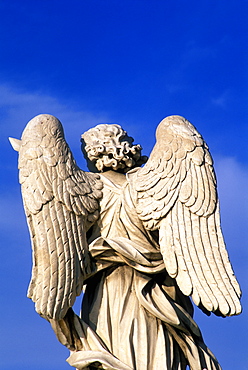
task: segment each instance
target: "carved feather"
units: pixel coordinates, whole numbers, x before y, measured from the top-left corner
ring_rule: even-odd
[[[169,275],[176,280],[179,287],[185,295],[191,295],[196,304],[202,306],[208,311],[227,316],[241,313],[240,298],[241,292],[230,263],[220,227],[220,219],[215,176],[211,157],[206,144],[201,136],[190,122],[179,116],[171,116],[163,120],[158,127],[156,135],[157,141],[151,154],[150,158],[143,168],[139,169],[131,179],[131,188],[135,201],[137,213],[147,229],[154,230],[159,230],[159,242],[166,269]]]
[[[89,173],[85,173],[78,168],[64,137],[62,125],[55,117],[48,115],[39,115],[29,122],[23,133],[19,150],[19,173],[23,200],[32,242],[33,254],[33,263],[32,276],[28,292],[28,296],[35,302],[37,313],[49,319],[62,319],[73,304],[77,295],[81,294],[84,277],[90,272],[90,263],[86,238],[86,232],[89,227],[98,217],[98,201],[102,196],[101,191],[102,185],[97,175]]]

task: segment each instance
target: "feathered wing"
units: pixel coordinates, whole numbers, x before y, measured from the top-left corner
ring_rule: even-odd
[[[86,238],[87,227],[98,218],[98,200],[101,196],[101,183],[96,174],[86,173],[79,169],[65,140],[61,123],[55,117],[48,115],[39,115],[29,122],[24,131],[20,142],[19,155],[19,172],[23,201],[31,236],[33,252],[33,262],[32,277],[27,295],[36,303],[36,311],[41,315],[49,319],[62,319],[73,304],[77,295],[81,293],[84,278],[90,271],[90,263]]]
[[[240,299],[241,293],[230,263],[221,231],[219,209],[216,187],[216,182],[212,160],[205,142],[192,124],[181,116],[170,116],[163,120],[158,127],[156,135],[157,141],[149,159],[145,166],[137,171],[131,182],[131,187],[135,200],[137,213],[147,229],[152,230],[159,230],[159,242],[166,269],[169,275],[176,280],[181,291],[186,295],[191,295],[195,303],[208,311],[223,315],[232,315],[241,313]]]

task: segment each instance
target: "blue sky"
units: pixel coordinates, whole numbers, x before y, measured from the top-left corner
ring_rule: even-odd
[[[144,154],[149,154],[155,142],[154,135],[157,124],[167,115],[176,114],[183,115],[195,125],[207,142],[215,161],[221,206],[222,226],[231,260],[242,289],[244,311],[240,316],[226,319],[204,316],[197,308],[195,318],[202,330],[206,343],[215,354],[225,370],[248,369],[247,350],[247,337],[248,321],[247,317],[248,217],[248,155],[247,142],[248,136],[247,109],[248,21],[248,1],[223,1],[115,0],[59,0],[0,0],[0,102],[1,178],[0,187],[1,255],[0,268],[2,297],[0,307],[1,332],[0,341],[0,368],[8,370],[16,369],[25,370],[65,370],[71,368],[64,362],[69,353],[57,341],[48,324],[35,313],[33,303],[25,296],[31,272],[31,251],[28,232],[21,201],[17,170],[17,153],[13,151],[8,142],[8,135],[19,138],[27,122],[37,114],[48,113],[57,116],[63,123],[67,139],[80,167],[85,169],[84,160],[80,152],[80,134],[97,123],[119,123],[144,147]]]

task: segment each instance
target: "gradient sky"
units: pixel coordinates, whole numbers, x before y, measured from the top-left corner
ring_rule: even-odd
[[[196,308],[196,320],[202,330],[205,341],[219,360],[224,370],[248,369],[247,340],[248,320],[247,316],[248,220],[248,124],[247,120],[248,2],[228,0],[189,1],[151,0],[59,0],[0,0],[0,99],[1,181],[0,185],[1,257],[0,265],[1,291],[0,318],[1,322],[0,349],[0,368],[4,370],[70,370],[65,360],[69,352],[58,342],[48,324],[35,313],[33,304],[26,296],[31,270],[31,248],[18,183],[17,156],[8,143],[8,136],[19,138],[27,122],[37,114],[46,113],[55,115],[62,121],[67,139],[80,167],[85,169],[84,160],[80,152],[80,134],[97,123],[120,123],[143,147],[143,153],[149,155],[155,141],[154,135],[157,124],[166,116],[176,114],[184,116],[194,124],[207,142],[215,161],[222,217],[222,226],[233,267],[242,288],[244,312],[240,316],[225,319],[205,316]]]

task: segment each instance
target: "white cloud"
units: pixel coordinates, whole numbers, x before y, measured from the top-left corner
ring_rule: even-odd
[[[225,240],[230,259],[239,282],[243,291],[247,291],[248,285],[247,279],[248,257],[248,194],[247,190],[248,184],[248,168],[244,165],[238,162],[235,158],[229,157],[217,157],[215,161],[215,167],[217,175],[218,185],[218,191],[220,200],[221,222]],[[247,302],[247,297],[243,296],[243,306],[245,306]]]
[[[183,53],[182,54],[182,65],[184,68],[189,66],[193,64],[201,62],[205,60],[213,60],[216,56],[216,48],[215,44],[208,45],[208,46],[201,44],[195,39],[192,39],[187,42],[186,47]]]
[[[225,90],[218,96],[214,98],[212,98],[212,103],[216,106],[220,107],[221,108],[226,108],[230,99],[230,92],[229,90]]]
[[[8,85],[0,85],[0,94],[1,98],[0,103],[0,125],[1,129],[0,144],[1,149],[7,152],[13,149],[8,142],[8,137],[20,138],[23,130],[28,121],[38,114],[46,113],[56,116],[63,124],[66,139],[80,167],[85,168],[85,162],[82,156],[80,145],[80,138],[82,133],[99,123],[106,122],[111,122],[111,119],[106,112],[92,112],[78,108],[74,103],[59,101],[58,99],[38,91],[34,92],[29,92],[13,88]],[[0,158],[0,164],[1,168],[13,167],[13,157],[10,153],[11,161],[4,157]]]
[[[64,103],[53,97],[38,91],[34,92],[29,92],[15,89],[7,85],[0,85],[0,93],[1,99],[0,103],[1,125],[1,130],[4,135],[16,135],[20,136],[23,129],[26,123],[35,116],[42,113],[52,114],[59,118],[64,126],[70,128],[71,130],[65,130],[68,136],[70,136],[70,131],[75,135],[75,131],[81,133],[99,122],[106,122],[111,120],[105,112],[92,112],[85,110],[78,109],[75,106],[71,109],[71,102]]]
[[[228,228],[238,224],[240,229],[242,225],[248,224],[248,194],[247,190],[248,184],[248,168],[240,163],[234,158],[230,157],[216,157],[215,160],[215,167],[217,175],[219,196],[220,197],[221,207],[226,224]],[[248,230],[247,226],[244,231],[246,234]]]

